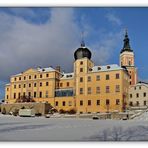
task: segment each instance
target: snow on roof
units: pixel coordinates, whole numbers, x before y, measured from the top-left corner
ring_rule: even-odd
[[[47,72],[56,71],[54,68],[50,67],[46,68],[37,68],[37,71],[42,72]]]
[[[11,84],[9,83],[7,84],[5,85],[8,86]]]
[[[106,71],[119,70],[124,69],[116,64],[113,64],[111,65],[98,66],[94,66],[91,71],[92,72],[99,72]]]
[[[72,79],[74,77],[74,73],[63,73],[63,75],[61,79]]]
[[[148,87],[148,83],[143,82],[139,82],[136,84],[131,86],[132,89],[132,87],[143,86]]]

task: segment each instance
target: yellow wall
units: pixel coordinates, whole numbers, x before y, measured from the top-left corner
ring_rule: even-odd
[[[10,79],[10,85],[6,85],[5,101],[9,103],[13,103],[17,100],[13,98],[15,92],[17,99],[20,92],[22,97],[24,91],[28,96],[28,92],[31,92],[31,95],[36,102],[48,102],[55,108],[59,110],[62,109],[66,110],[75,109],[79,112],[87,113],[92,112],[105,112],[109,111],[109,112],[117,110],[119,111],[123,111],[123,93],[126,97],[128,96],[129,78],[128,74],[122,69],[104,71],[92,72],[91,70],[94,65],[92,61],[86,58],[74,61],[74,76],[70,78],[63,78],[61,74],[57,71],[45,72],[46,71],[40,72],[34,69],[30,69],[18,75],[12,76]],[[73,89],[74,93],[74,96],[59,97],[55,97],[55,89]],[[115,92],[116,85],[120,85],[120,92]],[[106,86],[110,86],[110,92],[106,94]],[[100,93],[96,93],[96,87],[100,87]],[[110,103],[109,105],[106,105],[106,99],[109,99]],[[106,75],[109,74],[110,78],[109,80],[106,80]],[[83,94],[80,94],[80,88],[83,88]],[[88,88],[91,88],[91,94],[88,94]],[[119,105],[116,105],[116,99],[119,99]],[[120,78],[118,79],[115,77],[118,72]],[[95,80],[98,75],[100,76],[100,80]],[[36,97],[33,96],[34,92],[38,92]],[[81,77],[83,77],[83,82],[79,82]],[[91,81],[88,83],[88,77],[91,77]],[[81,99],[84,105],[80,106],[80,103]],[[88,100],[91,100],[91,105],[88,105]],[[100,105],[97,105],[97,100],[100,100]],[[39,92],[42,92],[42,97],[39,96]],[[128,102],[128,97],[124,99]],[[26,86],[26,88],[23,88],[24,83]],[[48,96],[45,95],[48,90]],[[65,100],[65,106],[62,105]],[[40,74],[42,74],[42,78],[40,78]],[[36,79],[34,78],[35,74],[37,77]],[[40,86],[40,82],[42,82],[42,86]],[[48,86],[46,86],[46,82],[48,82]],[[34,87],[34,83],[38,84]],[[32,87],[28,87],[30,83]],[[56,102],[58,102],[58,106],[56,106]],[[83,69],[82,73],[80,70]],[[48,74],[48,77],[45,75]],[[31,76],[31,79],[28,77]],[[21,80],[18,79],[21,77]],[[26,80],[23,78],[26,77]],[[66,84],[69,83],[69,86]],[[16,85],[16,88],[13,86]],[[18,86],[21,85],[21,88]],[[6,89],[9,88],[9,91]],[[15,82],[15,78],[17,79]],[[9,96],[8,98],[7,100],[7,96]]]

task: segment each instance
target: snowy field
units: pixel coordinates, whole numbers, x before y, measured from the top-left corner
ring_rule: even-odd
[[[16,117],[5,115],[0,115],[0,141],[107,141],[123,141],[144,140],[148,140],[148,113],[144,113],[140,118],[140,121],[138,118],[133,120],[102,120],[82,119],[56,118],[34,117]]]

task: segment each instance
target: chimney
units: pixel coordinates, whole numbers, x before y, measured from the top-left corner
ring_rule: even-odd
[[[56,70],[60,72],[61,70],[60,66],[56,66]]]

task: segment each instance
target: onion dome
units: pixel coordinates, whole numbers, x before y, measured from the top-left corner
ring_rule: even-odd
[[[129,52],[133,52],[133,51],[130,46],[129,41],[127,30],[126,29],[125,36],[125,37],[123,41],[124,41],[124,44],[122,49],[120,53],[123,53],[125,51]]]
[[[81,47],[80,47],[75,51],[74,56],[75,60],[80,59],[87,57],[89,59],[91,59],[91,54],[90,50],[86,47],[85,48],[85,44],[83,40],[81,43]]]

